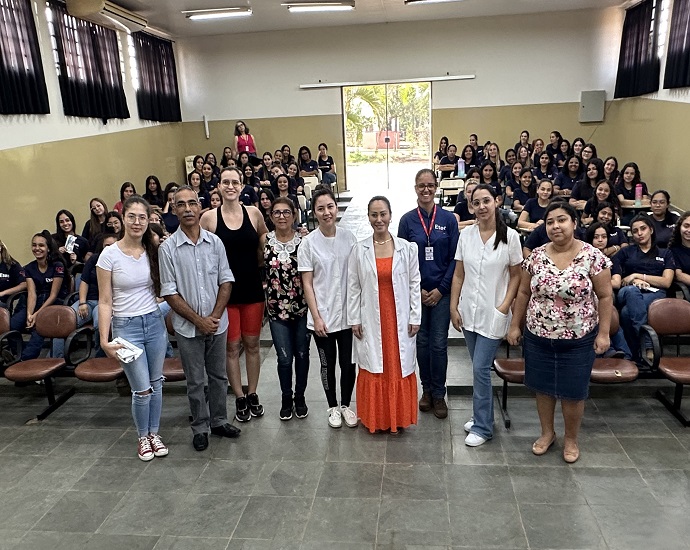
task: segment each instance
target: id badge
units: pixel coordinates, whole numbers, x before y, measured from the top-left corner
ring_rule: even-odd
[[[425,248],[425,260],[428,261],[433,261],[434,259],[434,252],[433,247],[429,246],[428,246],[426,247]]]

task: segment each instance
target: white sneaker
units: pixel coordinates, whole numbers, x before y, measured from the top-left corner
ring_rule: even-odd
[[[340,408],[341,414],[344,419],[346,425],[352,428],[358,426],[358,419],[356,413],[352,409],[347,406],[341,406]]]
[[[473,433],[469,433],[465,440],[465,445],[471,447],[477,447],[485,443],[487,439],[483,437]]]
[[[335,428],[340,428],[342,425],[342,417],[340,409],[336,406],[328,409],[329,416],[328,417],[328,423],[330,427]]]
[[[464,424],[464,430],[468,433],[470,433],[471,429],[474,425],[474,421],[472,417],[471,419]]]

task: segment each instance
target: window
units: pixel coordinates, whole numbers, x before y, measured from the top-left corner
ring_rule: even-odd
[[[0,0],[0,84],[0,114],[46,114],[50,112],[48,97],[35,22],[30,0]]]
[[[690,0],[674,0],[668,48],[664,81],[664,88],[678,88],[690,86]]]
[[[105,124],[111,118],[130,118],[124,93],[122,69],[119,52],[118,36],[115,31],[69,15],[64,4],[57,0],[48,0],[46,13],[65,115],[71,116],[101,118]]]

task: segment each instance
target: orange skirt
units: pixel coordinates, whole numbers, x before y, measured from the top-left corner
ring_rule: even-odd
[[[397,328],[397,319],[392,282],[392,258],[376,258],[379,287],[379,302],[381,314],[381,327],[383,351],[383,373],[375,374],[359,368],[357,383],[357,412],[362,424],[372,433],[378,430],[389,430],[394,433],[400,428],[405,428],[417,423],[417,379],[414,372],[406,377],[402,377]]]

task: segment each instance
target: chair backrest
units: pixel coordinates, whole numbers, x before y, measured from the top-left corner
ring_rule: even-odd
[[[307,200],[311,200],[312,196],[313,186],[310,184],[305,183],[304,188],[304,194]]]
[[[648,309],[648,324],[660,335],[669,335],[690,334],[690,303],[678,298],[663,298],[653,302]]]
[[[0,334],[10,331],[10,317],[9,310],[3,307],[0,307]]]
[[[304,176],[303,179],[306,186],[308,184],[312,186],[312,188],[319,184],[319,178],[315,176]]]
[[[300,210],[304,211],[308,210],[307,209],[306,197],[303,195],[299,195],[297,196]]]
[[[37,332],[42,336],[48,338],[55,338],[66,339],[77,327],[76,313],[71,307],[63,305],[51,305],[41,309],[36,316],[35,327]]]

